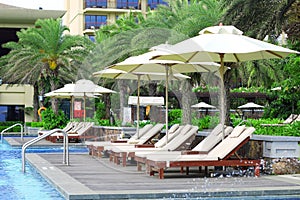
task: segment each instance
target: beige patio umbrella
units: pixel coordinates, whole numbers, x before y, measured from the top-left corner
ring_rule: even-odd
[[[222,65],[219,70],[221,83],[221,119],[223,126],[223,138],[224,136],[225,112],[224,108],[225,102],[224,98],[225,94],[224,87],[224,75],[225,71],[224,62],[238,62],[262,59],[283,58],[293,53],[299,53],[299,52],[279,46],[268,43],[242,35],[243,33],[236,28],[231,26],[219,26],[215,27],[209,27],[200,32],[200,35],[183,41],[164,49],[168,54],[165,53],[161,55],[153,57],[152,59],[159,60],[170,60],[181,61],[186,63],[195,62],[205,62],[209,61],[214,62],[218,62]]]
[[[208,114],[208,109],[216,109],[216,107],[212,105],[208,104],[204,102],[200,102],[191,106],[193,108],[202,108],[206,110],[206,114]]]
[[[92,74],[97,77],[107,78],[116,79],[122,79],[137,80],[137,97],[138,95],[137,102],[137,136],[139,139],[139,124],[140,118],[139,120],[140,106],[140,81],[152,81],[165,80],[165,74],[161,73],[146,73],[138,72],[134,73],[129,73],[125,71],[116,69],[109,68],[96,72]],[[170,79],[175,80],[181,80],[186,79],[191,77],[187,76],[177,73],[179,74],[173,74],[170,78]]]
[[[55,90],[45,94],[44,96],[46,97],[55,98],[70,99],[70,118],[73,119],[74,110],[73,106],[74,102],[74,98],[79,97],[84,98],[84,96],[88,97],[89,98],[98,98],[98,96],[92,95],[88,93],[87,94],[81,93],[77,93],[61,92],[63,88],[61,88],[56,90]],[[66,84],[65,87],[69,87],[68,84]]]
[[[247,103],[238,107],[240,109],[260,109],[265,107],[263,106],[258,104],[252,103],[254,102],[251,102]]]
[[[260,109],[260,110],[264,108],[264,106],[251,102],[249,102],[243,105],[239,106],[238,105],[238,109],[244,110],[243,111],[247,110],[247,109],[252,111],[252,114],[254,114],[254,110],[256,109]],[[244,111],[243,113],[244,116]]]
[[[154,50],[138,56],[130,57],[124,61],[120,63],[111,66],[108,68],[122,70],[131,73],[164,73],[165,75],[166,87],[165,92],[166,104],[165,102],[166,108],[166,113],[165,117],[166,125],[166,142],[168,142],[168,83],[170,76],[178,73],[199,72],[211,72],[213,73],[219,70],[220,65],[216,63],[210,62],[202,62],[192,63],[186,64],[180,61],[168,60],[149,60],[153,57],[158,55],[167,54],[167,52],[156,50]]]
[[[102,87],[96,84],[89,80],[82,79],[77,81],[76,82],[76,83],[67,84],[63,87],[46,94],[44,95],[47,96],[52,96],[57,95],[57,97],[64,98],[62,97],[67,97],[71,98],[71,111],[73,116],[73,103],[74,97],[83,97],[84,99],[84,122],[86,118],[86,102],[85,104],[86,97],[91,97],[95,98],[95,97],[105,93],[116,93],[116,92],[107,88]]]

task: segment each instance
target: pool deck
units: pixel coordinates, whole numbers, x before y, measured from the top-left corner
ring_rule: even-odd
[[[226,198],[230,199],[234,197],[238,198],[259,199],[264,196],[270,196],[277,197],[289,195],[296,197],[293,199],[300,199],[300,174],[290,175],[267,176],[253,177],[205,178],[203,177],[199,178],[199,174],[192,173],[188,176],[173,170],[165,172],[165,179],[160,179],[156,176],[152,177],[144,173],[144,171],[138,172],[135,165],[129,165],[125,167],[112,163],[106,158],[98,158],[90,156],[86,153],[82,154],[70,153],[70,166],[62,165],[62,154],[31,154],[26,154],[26,160],[34,167],[50,182],[59,190],[66,199],[160,199],[164,198],[173,199],[209,198]],[[12,145],[17,146],[23,143],[17,137],[8,141]],[[41,145],[63,145],[61,144],[54,144],[47,141],[41,141]]]

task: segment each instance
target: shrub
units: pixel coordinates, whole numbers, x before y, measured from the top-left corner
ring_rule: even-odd
[[[95,106],[96,108],[95,118],[98,120],[101,120],[105,118],[106,107],[104,103],[105,102],[99,101],[101,102],[97,102]]]
[[[199,127],[199,131],[200,130],[206,129],[213,128],[219,123],[219,117],[217,116],[208,116],[210,115],[200,118],[195,118],[194,117],[193,122],[192,124],[196,125]]]
[[[247,126],[252,126],[256,129],[254,133],[254,134],[263,135],[282,136],[295,136],[299,137],[300,135],[300,122],[296,122],[292,124],[288,124],[283,126],[261,126],[261,124],[277,124],[283,121],[282,120],[277,118],[275,118],[273,119],[247,119],[245,123]],[[242,120],[240,118],[240,121],[236,119],[235,121],[234,119],[234,126],[238,125]]]
[[[44,123],[45,122],[31,122],[30,125],[30,127],[43,127]]]
[[[1,132],[6,129],[15,124],[19,123],[23,125],[23,122],[17,121],[8,121],[4,122],[0,122],[0,132]],[[8,130],[6,131],[8,132],[19,132],[21,131],[21,127],[20,126],[16,126]]]
[[[182,112],[182,110],[180,109],[173,109],[169,111],[168,116],[169,125],[171,126],[175,124],[181,124]]]
[[[100,119],[99,121],[98,119],[98,124],[101,126],[110,126],[110,123],[108,119]]]
[[[42,117],[43,125],[44,129],[49,130],[56,128],[62,128],[66,126],[68,120],[67,119],[63,111],[61,110],[59,110],[57,116],[51,108],[49,108],[42,112]]]

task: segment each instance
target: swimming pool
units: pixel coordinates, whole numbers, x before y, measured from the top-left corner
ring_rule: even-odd
[[[3,143],[0,143],[0,200],[33,200],[37,199],[50,200],[62,200],[64,199],[60,193],[39,174],[35,169],[26,163],[26,171],[25,175],[22,171],[21,148],[12,148],[4,139]],[[25,151],[28,153],[39,153],[62,152],[62,148],[58,147],[59,148],[29,148]],[[79,148],[75,149],[70,148],[70,152],[75,151],[84,152],[88,150],[84,148]]]

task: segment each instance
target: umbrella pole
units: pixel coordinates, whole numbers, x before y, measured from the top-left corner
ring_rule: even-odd
[[[165,88],[165,92],[166,104],[165,102],[166,108],[165,120],[166,122],[166,145],[168,142],[168,83],[169,73],[169,69],[167,65],[165,66],[166,72],[166,79]]]
[[[84,123],[86,120],[86,97],[84,92]]]
[[[74,112],[74,98],[75,97],[71,96],[71,108],[70,115],[71,115],[70,119],[73,120]]]
[[[221,64],[220,68],[219,72],[220,70],[220,74],[221,90],[220,92],[221,96],[221,116],[222,132],[222,140],[224,140],[225,136],[225,98],[224,75],[224,53],[220,53],[219,56],[220,54],[220,60]]]
[[[138,140],[139,138],[139,123],[140,117],[139,119],[140,109],[140,76],[142,76],[138,74],[137,77],[138,77],[137,81],[138,81],[137,85],[138,83],[137,88],[138,86],[137,91],[138,94],[137,97],[138,95],[137,100],[137,129],[136,127],[137,135]]]

